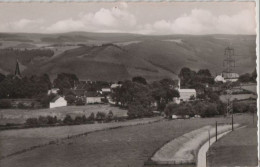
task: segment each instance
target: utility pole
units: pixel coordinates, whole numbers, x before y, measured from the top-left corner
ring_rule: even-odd
[[[225,48],[224,54],[226,57],[223,62],[223,64],[225,68],[224,72],[225,72],[227,80],[227,90],[226,88],[227,96],[227,113],[225,114],[230,115],[231,113],[232,121],[232,131],[234,130],[233,127],[234,120],[233,119],[233,103],[231,99],[232,93],[232,74],[233,70],[235,67],[234,50],[234,49],[230,47],[226,47],[228,48]]]

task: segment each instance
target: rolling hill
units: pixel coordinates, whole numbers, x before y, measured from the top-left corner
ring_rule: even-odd
[[[256,36],[252,35],[179,35],[157,36],[150,36],[131,34],[92,33],[81,32],[70,32],[72,33],[54,34],[0,34],[0,48],[35,49],[50,49],[54,51],[53,57],[48,56],[39,58],[37,55],[31,57],[31,61],[24,61],[23,55],[17,57],[24,68],[22,74],[25,75],[48,73],[52,79],[56,77],[57,73],[64,72],[68,72],[77,74],[81,80],[103,80],[112,81],[128,79],[134,76],[140,75],[149,80],[161,79],[166,77],[177,78],[177,75],[182,67],[188,67],[194,70],[205,68],[209,69],[214,76],[223,70],[224,49],[228,46],[234,47],[235,51],[236,66],[235,71],[240,74],[253,71],[256,66]],[[0,61],[5,62],[8,58],[8,68],[5,68],[7,65],[0,66],[0,72],[8,73],[12,73],[14,68],[17,56],[7,57],[1,54]]]

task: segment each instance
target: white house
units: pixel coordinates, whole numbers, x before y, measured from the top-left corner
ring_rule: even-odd
[[[181,89],[180,80],[179,78],[178,89],[180,97],[176,98],[174,98],[174,102],[178,104],[181,102],[190,101],[193,97],[195,100],[196,96],[196,90],[194,89]]]
[[[100,96],[97,92],[87,92],[85,93],[86,99],[86,104],[97,104],[102,103],[102,100],[100,100],[104,97]]]
[[[238,80],[239,76],[239,74],[230,72],[231,73],[223,72],[221,74],[215,77],[215,81],[218,82],[222,82],[224,83],[228,81],[235,82]]]
[[[102,88],[101,90],[102,94],[106,93],[110,93],[111,91],[111,89],[109,88]]]
[[[49,90],[48,91],[48,95],[53,94],[58,94],[59,88],[53,88]]]
[[[115,89],[115,88],[123,86],[120,84],[115,84],[117,83],[111,85],[111,89]]]
[[[53,108],[67,106],[67,102],[64,97],[58,96],[54,97],[51,101],[49,106],[51,107],[49,108]]]

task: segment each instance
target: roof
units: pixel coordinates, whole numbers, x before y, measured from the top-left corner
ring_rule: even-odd
[[[110,92],[112,90],[109,88],[102,88],[102,91],[106,92]]]
[[[196,93],[196,90],[194,89],[179,89],[178,91],[181,93]]]
[[[100,97],[100,94],[96,92],[90,91],[92,92],[85,92],[85,96],[88,97]]]
[[[121,87],[121,84],[113,84],[112,83],[111,88],[114,88]]]
[[[57,101],[60,97],[61,96],[55,96],[51,101],[52,103]]]
[[[239,75],[236,73],[231,73],[223,72],[222,75],[225,79],[235,79],[239,78]]]

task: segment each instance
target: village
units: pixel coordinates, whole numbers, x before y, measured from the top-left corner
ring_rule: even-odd
[[[115,83],[103,81],[80,81],[75,74],[67,74],[65,73],[59,74],[52,84],[47,75],[44,76],[46,84],[42,92],[37,91],[38,95],[33,94],[28,98],[23,98],[25,95],[12,95],[13,88],[10,88],[10,92],[6,91],[2,91],[2,97],[8,98],[1,98],[0,102],[1,108],[12,108],[27,109],[31,110],[43,108],[48,108],[52,116],[56,116],[54,108],[62,108],[64,111],[66,106],[84,106],[88,105],[97,106],[112,106],[120,108],[125,118],[134,118],[149,117],[159,115],[174,119],[178,118],[203,117],[210,117],[218,115],[227,115],[225,105],[230,97],[234,103],[234,109],[236,113],[243,112],[240,105],[244,104],[243,108],[248,108],[251,112],[255,112],[254,103],[256,103],[256,97],[255,74],[250,75],[246,74],[240,76],[236,73],[231,73],[223,72],[219,75],[213,77],[207,69],[199,70],[197,73],[185,67],[180,72],[178,80],[166,79],[149,83],[144,78],[139,76],[132,78],[132,81],[119,81]],[[12,81],[17,80],[25,80],[21,74],[18,60],[17,59],[15,71],[13,76],[8,76]],[[193,107],[197,106],[204,105],[209,108],[210,112],[204,111],[194,111]],[[226,89],[227,83],[231,83],[233,92],[231,96],[227,94]],[[99,112],[105,119],[107,113]],[[2,79],[2,84],[5,84],[5,79]],[[46,116],[46,112],[41,115],[37,116]],[[58,119],[64,119],[65,115]],[[17,123],[2,121],[6,123]],[[109,110],[112,115],[113,111]],[[192,108],[188,108],[191,104]],[[86,115],[91,116],[90,113]],[[2,113],[2,120],[4,118]],[[11,83],[15,85],[15,82]]]
[[[257,32],[258,1],[242,2],[174,2],[141,2],[116,1],[112,2],[76,2],[57,3],[32,2],[28,3],[4,2],[0,5],[0,78],[0,167],[83,167],[222,167],[255,166],[259,165],[258,122],[258,83],[257,50],[259,46]]]

